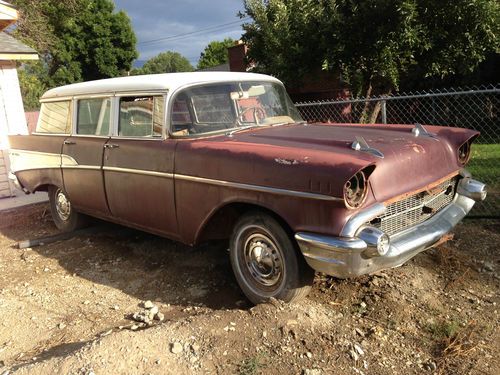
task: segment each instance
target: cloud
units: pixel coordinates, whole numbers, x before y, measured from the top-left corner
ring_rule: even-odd
[[[227,37],[237,39],[241,38],[242,31],[237,13],[243,9],[243,0],[188,0],[176,1],[168,0],[164,1],[158,0],[143,1],[131,0],[114,0],[117,10],[124,10],[130,16],[138,41],[137,47],[140,54],[139,60],[146,60],[161,52],[169,50],[181,53],[195,66],[203,49],[211,40],[221,40]],[[208,28],[210,30],[169,40],[148,43],[144,42],[192,32]],[[221,25],[233,22],[238,22],[218,28],[210,28],[215,25]]]

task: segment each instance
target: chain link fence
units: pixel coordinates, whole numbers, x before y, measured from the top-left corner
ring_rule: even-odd
[[[410,93],[394,96],[378,97],[343,100],[335,100],[295,103],[305,121],[312,122],[355,123],[414,124],[416,123],[469,128],[482,132],[472,148],[472,157],[467,168],[471,171],[474,177],[488,185],[488,198],[483,202],[476,205],[471,214],[477,217],[500,217],[500,84],[486,86]]]

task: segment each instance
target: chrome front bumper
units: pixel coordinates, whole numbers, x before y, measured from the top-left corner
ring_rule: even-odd
[[[385,211],[385,206],[381,204],[375,205],[355,215],[346,225],[340,237],[335,237],[303,232],[296,233],[295,237],[304,256],[310,267],[317,271],[341,278],[352,277],[375,272],[384,269],[400,266],[414,256],[438,243],[440,239],[454,228],[467,214],[471,209],[476,201],[484,200],[486,196],[486,186],[482,183],[466,177],[460,180],[453,202],[426,221],[390,237],[390,244],[388,250],[382,255],[373,250],[373,244],[369,244],[359,237],[368,228],[365,224]]]

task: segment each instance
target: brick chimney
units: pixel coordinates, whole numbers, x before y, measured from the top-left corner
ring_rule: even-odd
[[[245,59],[248,48],[240,39],[234,46],[228,48],[229,60],[230,71],[239,72],[247,72],[247,67],[245,61]]]

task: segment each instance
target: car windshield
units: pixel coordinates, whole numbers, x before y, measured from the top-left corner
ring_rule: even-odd
[[[233,82],[204,85],[188,88],[177,94],[173,102],[171,116],[172,134],[176,136],[203,134],[215,132],[231,132],[244,128],[301,122],[301,117],[282,85],[278,83],[268,82]]]

